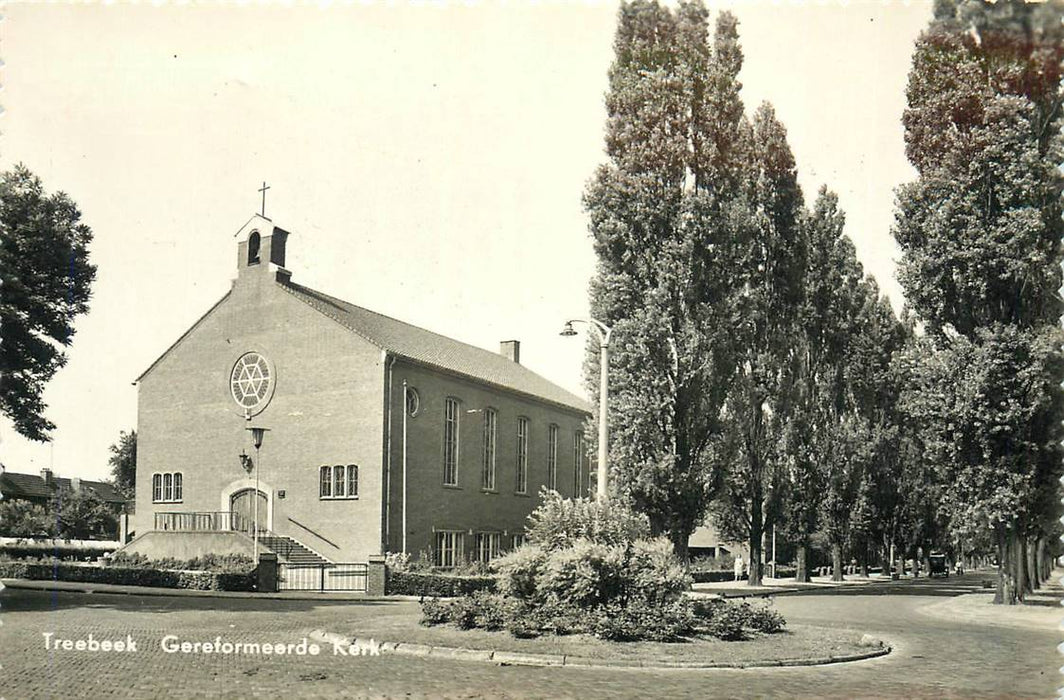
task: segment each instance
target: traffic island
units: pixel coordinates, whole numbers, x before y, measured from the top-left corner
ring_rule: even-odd
[[[811,666],[871,659],[891,653],[890,645],[877,638],[856,631],[800,625],[780,633],[757,635],[743,641],[725,641],[700,638],[677,642],[613,642],[582,634],[519,639],[504,631],[466,630],[444,627],[424,627],[418,624],[417,615],[387,614],[370,623],[360,624],[356,633],[346,634],[316,630],[309,637],[342,655],[369,655],[394,654],[488,662],[500,665],[589,667],[618,667],[656,669],[684,668],[693,669]]]

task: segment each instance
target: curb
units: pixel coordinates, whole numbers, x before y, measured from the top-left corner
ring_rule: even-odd
[[[49,592],[93,594],[132,595],[161,597],[212,598],[259,600],[304,601],[343,603],[382,602],[418,602],[421,597],[400,595],[384,596],[369,596],[365,594],[339,592],[335,593],[307,592],[293,594],[283,593],[267,593],[240,591],[225,591],[126,586],[116,586],[112,584],[96,584],[77,582],[59,582],[46,580],[2,578],[0,582],[0,588]]]
[[[504,666],[563,667],[596,668],[632,668],[650,670],[689,669],[731,669],[817,666],[866,660],[890,654],[893,646],[886,644],[859,653],[804,659],[777,659],[743,662],[664,661],[649,663],[638,660],[612,659],[596,659],[564,655],[470,649],[399,642],[386,642],[345,636],[321,630],[314,630],[308,636],[311,640],[352,649],[370,649],[370,655],[388,653],[437,658],[486,662]]]

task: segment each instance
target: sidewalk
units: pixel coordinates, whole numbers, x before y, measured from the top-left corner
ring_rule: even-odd
[[[752,587],[743,581],[732,581],[701,583],[695,583],[692,590],[696,593],[706,595],[717,595],[723,597],[763,597],[771,595],[790,593],[803,590],[836,588],[842,586],[859,586],[891,582],[889,578],[878,575],[872,575],[866,578],[855,575],[847,575],[842,582],[832,581],[830,576],[813,577],[810,583],[798,583],[794,577],[782,578],[763,578],[762,587]]]
[[[1060,607],[1064,599],[1064,588],[1061,583],[1064,570],[1057,568],[1039,590],[1025,596],[1025,603],[1016,605],[993,605],[994,592],[975,593],[958,596],[924,606],[917,610],[922,614],[940,619],[959,620],[975,624],[1046,630],[1060,630],[1064,619],[1064,608]]]
[[[0,579],[0,588],[64,592],[91,593],[168,597],[219,598],[265,599],[295,600],[325,602],[380,602],[419,601],[417,596],[398,596],[374,597],[355,592],[333,591],[326,592],[304,591],[285,591],[274,593],[180,589],[77,582],[12,579]]]

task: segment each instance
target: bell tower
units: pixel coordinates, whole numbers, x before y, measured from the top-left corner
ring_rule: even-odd
[[[274,225],[271,220],[260,215],[256,214],[236,233],[238,243],[237,250],[238,255],[237,266],[239,279],[251,276],[264,275],[273,270],[279,276],[290,277],[290,273],[285,269],[286,245],[289,232]]]

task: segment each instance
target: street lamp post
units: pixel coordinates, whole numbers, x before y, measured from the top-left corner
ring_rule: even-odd
[[[607,498],[608,413],[607,401],[608,397],[608,350],[612,329],[603,323],[594,319],[572,319],[567,321],[560,335],[567,337],[576,336],[576,331],[572,328],[572,323],[585,323],[591,328],[600,345],[600,380],[598,454],[597,477],[597,499],[604,502]]]
[[[261,465],[260,458],[260,450],[265,434],[269,429],[260,427],[254,427],[250,426],[245,429],[250,431],[255,451],[254,471],[255,475],[254,512],[254,531],[253,535],[254,545],[254,559],[257,563],[259,550],[258,544],[259,532],[259,474]]]

